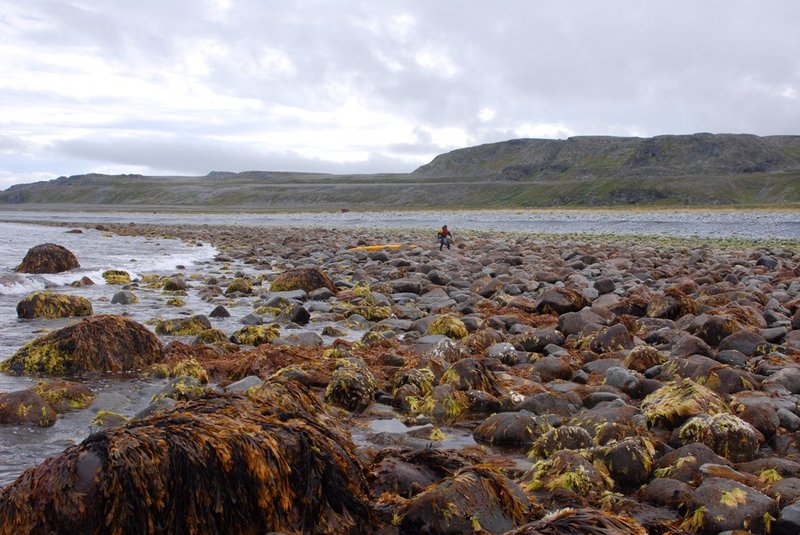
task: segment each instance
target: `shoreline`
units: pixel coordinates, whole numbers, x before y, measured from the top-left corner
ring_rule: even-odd
[[[171,370],[190,357],[224,388],[247,377],[266,389],[277,376],[298,382],[325,406],[318,415],[295,417],[349,432],[350,438],[336,437],[364,487],[345,491],[376,514],[374,533],[411,534],[420,521],[445,527],[473,523],[457,511],[442,517],[423,505],[439,493],[451,502],[448,488],[463,481],[459,473],[480,484],[460,488],[469,502],[490,504],[473,511],[481,526],[516,526],[555,521],[547,514],[567,506],[579,507],[586,525],[608,514],[655,534],[659,525],[711,533],[748,526],[762,532],[765,515],[784,523],[795,502],[781,493],[781,480],[800,479],[800,451],[793,445],[800,429],[800,392],[787,368],[800,373],[800,251],[766,244],[721,246],[693,241],[666,244],[654,238],[545,235],[508,231],[457,230],[453,248],[439,252],[428,229],[264,226],[202,224],[177,226],[139,223],[37,222],[62,227],[91,227],[114,234],[177,238],[187,243],[211,243],[221,253],[208,268],[211,277],[185,278],[186,291],[214,295],[208,305],[225,304],[236,314],[258,311],[265,326],[277,326],[277,340],[308,340],[303,325],[321,319],[334,322],[333,332],[363,331],[358,341],[286,346],[271,341],[252,348],[227,342],[215,344],[171,344],[164,363]],[[278,298],[276,279],[297,269],[321,268],[336,287],[318,287]],[[422,245],[412,250],[347,251],[354,246],[397,242]],[[707,495],[734,492],[738,507],[730,511]],[[505,489],[496,495],[480,495],[482,485]],[[521,510],[492,525],[491,515]],[[227,291],[238,282],[253,285],[249,291]],[[199,411],[207,401],[203,397],[190,401]]]

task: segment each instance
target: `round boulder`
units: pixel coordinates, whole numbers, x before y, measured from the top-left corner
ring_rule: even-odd
[[[54,319],[75,316],[88,316],[92,314],[93,310],[91,302],[84,297],[68,295],[42,291],[27,296],[18,303],[16,307],[18,317],[26,319],[41,318]]]
[[[72,252],[60,245],[49,243],[45,243],[29,249],[21,264],[14,268],[16,272],[39,274],[50,273],[59,273],[80,267],[78,260]]]
[[[144,368],[160,360],[162,346],[157,336],[142,325],[125,317],[113,315],[98,315],[44,335],[26,344],[8,359],[0,363],[0,371],[15,374],[38,375],[67,375],[91,372],[110,372],[133,371]]]
[[[476,441],[496,445],[521,445],[530,446],[542,435],[553,429],[546,418],[524,410],[517,412],[509,412],[497,413],[490,416],[473,431],[473,436]]]

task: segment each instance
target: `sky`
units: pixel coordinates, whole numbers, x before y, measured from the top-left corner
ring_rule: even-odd
[[[516,138],[565,138],[578,135],[648,136],[701,132],[770,135],[800,134],[800,1],[791,0],[278,0],[0,0],[0,187],[90,172],[198,176],[213,171],[291,171],[344,173],[408,172],[453,149]]]

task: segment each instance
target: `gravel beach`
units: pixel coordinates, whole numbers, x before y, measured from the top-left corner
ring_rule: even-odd
[[[216,246],[215,272],[201,278],[166,272],[159,280],[135,280],[122,286],[132,292],[150,283],[166,291],[198,295],[208,303],[208,314],[154,322],[157,339],[140,349],[145,332],[114,350],[141,359],[131,366],[174,378],[173,390],[128,424],[111,426],[33,469],[0,491],[0,525],[20,528],[86,525],[93,532],[144,527],[142,532],[257,533],[650,533],[799,533],[800,521],[800,251],[790,245],[717,244],[708,241],[631,237],[581,238],[469,230],[450,224],[457,241],[440,252],[431,232],[416,229],[103,223],[101,229],[113,234],[173,237]],[[17,354],[4,364],[6,373],[60,376],[63,369]],[[247,309],[236,332],[213,332],[213,317]],[[79,336],[101,336],[123,320],[106,320]],[[188,497],[158,487],[194,488]],[[158,477],[141,467],[150,464],[164,467]],[[121,503],[128,503],[136,514],[119,514]],[[311,328],[324,321],[324,336]],[[30,504],[48,504],[38,513]]]

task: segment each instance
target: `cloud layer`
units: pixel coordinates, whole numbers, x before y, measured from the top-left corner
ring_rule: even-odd
[[[283,170],[345,173],[410,171],[440,153],[459,147],[520,137],[564,138],[573,135],[656,135],[706,131],[763,134],[800,134],[800,31],[800,3],[793,0],[621,1],[566,0],[562,2],[447,0],[330,1],[196,0],[109,2],[98,0],[0,0],[0,186],[86,172],[199,175],[210,171]]]

